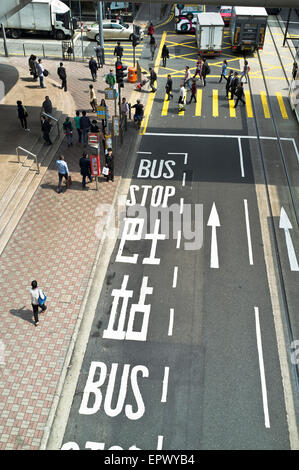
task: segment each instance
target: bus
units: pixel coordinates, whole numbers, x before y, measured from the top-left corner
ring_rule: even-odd
[[[174,14],[175,20],[175,30],[178,34],[179,32],[183,33],[191,33],[195,34],[197,18],[197,14],[205,11],[205,6],[197,4],[175,4],[175,10]]]
[[[299,123],[299,68],[298,66],[295,74],[293,70],[291,85],[290,83],[289,95],[290,105],[296,116]],[[294,63],[299,64],[299,50],[297,50],[296,56],[294,60]]]

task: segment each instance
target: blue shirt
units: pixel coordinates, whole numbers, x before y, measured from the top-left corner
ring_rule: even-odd
[[[58,170],[59,173],[62,174],[68,174],[69,172],[68,167],[66,162],[62,160],[57,160],[56,163]]]
[[[227,66],[228,65],[224,64],[222,66],[222,73],[225,77],[227,70]]]

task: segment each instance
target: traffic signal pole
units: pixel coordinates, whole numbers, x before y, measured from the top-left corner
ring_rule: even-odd
[[[105,64],[104,45],[103,25],[103,8],[102,1],[98,1],[98,7],[99,25],[99,30],[100,46],[103,50],[103,64]]]

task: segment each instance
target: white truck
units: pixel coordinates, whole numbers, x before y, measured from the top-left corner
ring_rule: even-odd
[[[220,13],[207,12],[205,13],[201,13],[197,15],[196,30],[196,38],[199,54],[204,56],[207,55],[217,55],[222,53],[222,46],[224,30],[224,22],[222,18]]]
[[[67,37],[72,37],[77,21],[71,18],[70,9],[68,6],[59,0],[32,0],[32,2],[27,5],[16,13],[8,18],[4,22],[4,26],[8,35],[15,39],[20,38],[23,32],[47,33],[59,40],[65,39]]]

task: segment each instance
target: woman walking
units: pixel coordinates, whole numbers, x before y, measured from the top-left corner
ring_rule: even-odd
[[[38,286],[36,280],[35,280],[31,282],[31,287],[30,291],[31,297],[31,302],[33,310],[35,325],[36,327],[39,323],[39,319],[38,316],[40,307],[43,313],[47,308],[45,304],[46,296]]]
[[[22,128],[26,131],[30,131],[30,130],[27,125],[27,121],[28,113],[25,107],[24,105],[23,107],[22,101],[17,101],[17,107],[18,117],[20,121]]]
[[[244,65],[243,70],[240,77],[240,81],[242,81],[242,79],[244,76],[246,80],[245,84],[247,84],[248,74],[249,70],[248,61],[246,60],[244,60]]]
[[[194,79],[198,74],[202,84],[203,85],[202,71],[202,67],[203,61],[202,63],[202,58],[199,56],[196,67],[196,71],[193,77]]]
[[[188,104],[191,104],[192,99],[194,99],[195,103],[197,102],[196,97],[197,92],[197,88],[196,79],[193,78],[192,81],[191,89],[191,93],[190,102],[189,100]]]

